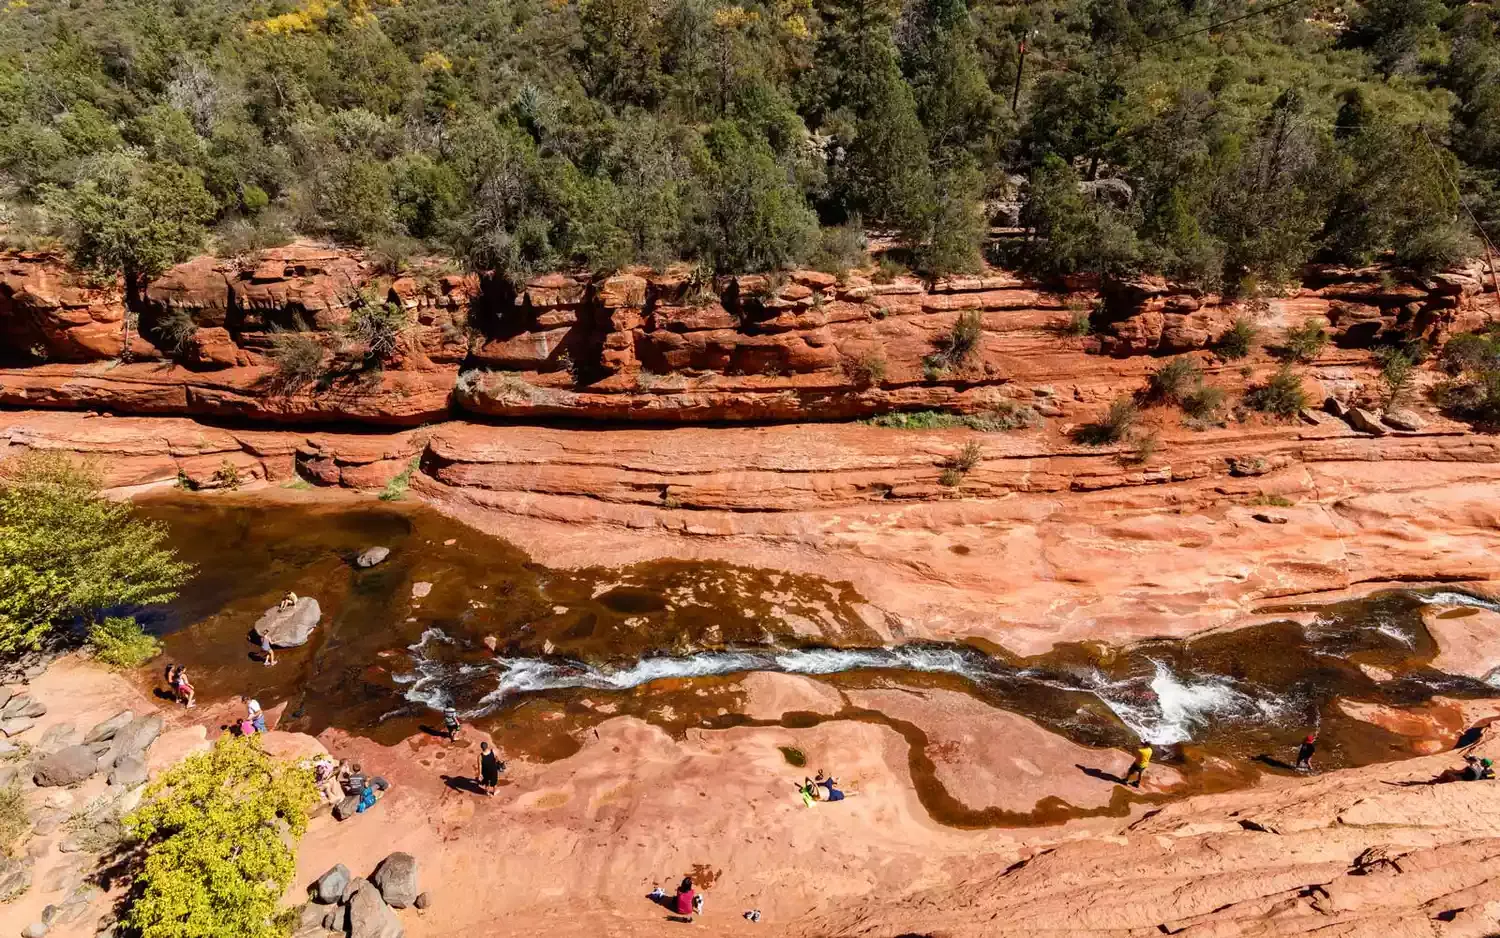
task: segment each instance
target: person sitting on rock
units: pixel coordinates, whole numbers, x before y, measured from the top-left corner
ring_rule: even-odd
[[[297,596],[294,592],[288,591],[280,602],[279,608],[283,610],[288,609],[296,605],[299,600]]]
[[[351,795],[361,795],[367,786],[367,779],[363,772],[360,764],[354,764],[344,781],[344,790]]]
[[[189,680],[184,667],[179,666],[176,677],[176,690],[179,700],[188,708],[193,708],[195,704],[195,691]]]
[[[691,877],[685,877],[677,889],[675,900],[675,911],[681,916],[691,916],[695,910],[695,902],[697,897]]]

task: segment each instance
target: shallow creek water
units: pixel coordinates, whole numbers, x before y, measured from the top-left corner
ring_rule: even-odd
[[[805,674],[840,688],[939,688],[966,693],[1090,747],[1133,747],[1140,738],[1158,745],[1198,790],[1232,787],[1266,769],[1256,756],[1287,753],[1289,742],[1316,725],[1323,767],[1365,764],[1410,755],[1404,739],[1345,715],[1334,703],[1341,696],[1393,706],[1413,706],[1434,696],[1500,697],[1500,688],[1430,668],[1436,648],[1420,617],[1424,603],[1487,603],[1451,593],[1392,591],[1354,602],[1284,610],[1299,619],[1179,640],[1150,640],[1119,648],[1088,642],[1023,660],[987,643],[913,643],[844,583],[722,564],[669,561],[561,572],[532,563],[521,550],[412,503],[285,504],[239,496],[169,496],[138,501],[142,514],[169,524],[172,544],[199,570],[178,601],[146,611],[141,621],[165,636],[168,660],[188,664],[201,700],[210,702],[251,692],[267,706],[288,702],[282,727],[316,733],[331,725],[390,744],[436,724],[443,705],[500,734],[507,752],[547,761],[572,754],[588,728],[614,715],[633,714],[672,731],[746,725],[738,676],[759,670]],[[910,767],[923,803],[938,821],[964,827],[1047,822],[1085,813],[1045,801],[1028,814],[965,807],[939,785],[922,728],[874,711],[847,708],[834,717],[787,713],[778,724],[798,728],[829,720],[862,720],[891,726],[910,743]],[[307,646],[280,651],[276,668],[262,668],[248,634],[256,619],[288,590],[320,600],[324,619]],[[352,557],[374,544],[392,548],[390,559],[369,571],[355,568]],[[1359,665],[1385,669],[1394,679],[1376,682]],[[1124,811],[1129,798],[1122,788],[1107,812]]]

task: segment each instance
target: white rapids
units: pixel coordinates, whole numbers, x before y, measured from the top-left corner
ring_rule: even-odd
[[[953,649],[915,646],[857,649],[753,649],[706,651],[680,656],[651,656],[618,668],[596,666],[574,661],[526,657],[500,657],[478,664],[454,664],[434,656],[454,640],[434,627],[410,647],[414,670],[395,679],[406,687],[406,701],[436,710],[454,704],[454,687],[472,688],[481,681],[490,688],[462,715],[468,719],[485,716],[511,700],[529,693],[572,688],[619,692],[664,679],[714,676],[761,671],[824,676],[858,670],[884,669],[955,674],[979,683],[1000,679],[1025,681],[1095,696],[1144,741],[1164,745],[1187,741],[1211,721],[1277,720],[1282,714],[1280,705],[1269,696],[1220,676],[1179,675],[1163,662],[1155,661],[1152,676],[1112,681],[1096,670],[1080,676],[1012,670],[978,655]]]

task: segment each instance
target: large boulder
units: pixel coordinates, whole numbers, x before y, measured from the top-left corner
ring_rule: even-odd
[[[331,904],[339,902],[350,882],[351,877],[350,872],[344,864],[340,863],[326,872],[316,880],[311,891],[316,902],[327,904]]]
[[[306,643],[321,618],[321,610],[317,600],[307,597],[302,597],[289,607],[283,608],[278,605],[267,610],[257,622],[254,629],[256,636],[269,640],[274,647],[295,647]]]
[[[108,719],[99,723],[89,730],[82,740],[83,744],[91,744],[113,739],[116,734],[134,719],[134,713],[129,710],[124,710]]]
[[[82,745],[74,745],[62,749],[42,759],[35,767],[33,778],[38,787],[56,787],[72,785],[84,781],[99,771],[98,759],[89,747]]]
[[[148,768],[143,753],[131,753],[117,759],[108,777],[108,783],[112,786],[118,786],[128,789],[144,784],[148,779]]]
[[[337,821],[343,821],[355,815],[357,811],[359,800],[359,796],[351,795],[345,798],[333,807],[333,815]]]
[[[45,715],[47,711],[46,705],[39,701],[35,700],[27,694],[22,693],[14,696],[6,704],[0,714],[4,719],[27,718],[35,719]]]
[[[152,714],[135,717],[116,732],[110,743],[110,750],[101,758],[102,768],[107,768],[130,756],[143,754],[158,737],[165,725],[162,716]]]
[[[348,938],[404,938],[404,930],[396,915],[383,899],[379,890],[367,886],[355,892],[348,904]]]
[[[380,891],[386,903],[394,908],[405,908],[414,903],[420,891],[418,887],[418,862],[412,855],[402,852],[394,852],[382,860],[371,875],[370,880]]]
[[[384,561],[390,555],[390,549],[383,546],[375,546],[367,549],[356,558],[356,565],[361,568],[370,568]]]

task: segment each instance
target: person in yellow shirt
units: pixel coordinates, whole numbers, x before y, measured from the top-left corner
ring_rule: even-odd
[[[1152,747],[1148,744],[1143,744],[1137,751],[1136,760],[1127,771],[1122,782],[1139,788],[1145,769],[1150,763],[1153,753]],[[1130,781],[1133,775],[1135,781]]]

